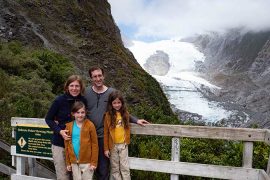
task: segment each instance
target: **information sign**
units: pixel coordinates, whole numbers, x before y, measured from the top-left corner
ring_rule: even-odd
[[[48,126],[25,125],[18,125],[16,131],[16,153],[21,154],[33,155],[34,156],[52,157],[51,146],[51,141],[52,133],[53,133],[48,127]]]

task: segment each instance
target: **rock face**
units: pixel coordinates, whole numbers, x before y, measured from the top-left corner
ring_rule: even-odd
[[[76,73],[82,75],[85,79],[89,80],[88,72],[89,68],[94,65],[103,67],[106,73],[106,85],[115,87],[125,92],[126,98],[130,105],[134,105],[141,103],[160,106],[168,112],[168,114],[172,114],[169,104],[158,83],[142,69],[130,51],[124,47],[121,38],[120,32],[113,19],[111,13],[110,4],[105,0],[71,0],[67,1],[59,0],[48,1],[40,0],[19,1],[15,0],[0,0],[0,42],[3,43],[13,41],[18,41],[25,46],[32,48],[44,48],[63,55],[74,64]],[[156,93],[154,96],[153,91]]]
[[[145,65],[144,63],[144,68],[145,68],[147,72],[153,75],[156,75],[163,76],[167,74],[170,68],[169,58],[168,54],[162,51],[158,50],[157,50],[155,54],[152,55],[147,59]]]
[[[252,124],[256,124],[262,127],[270,127],[270,31],[254,33],[252,32],[243,32],[239,29],[234,29],[222,35],[215,33],[199,36],[191,41],[205,54],[206,58],[204,64],[207,70],[206,76],[210,80],[222,87],[222,89],[219,93],[219,98],[239,104],[248,111],[252,112],[251,119],[248,123],[248,125]]]

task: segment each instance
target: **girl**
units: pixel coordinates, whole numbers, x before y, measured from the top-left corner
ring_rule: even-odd
[[[57,97],[53,102],[45,118],[45,120],[48,125],[53,132],[52,141],[52,155],[56,172],[57,180],[68,180],[70,179],[68,171],[66,169],[65,158],[64,139],[66,140],[70,139],[70,137],[65,129],[65,124],[71,120],[71,107],[75,101],[81,101],[87,104],[86,99],[82,96],[85,88],[82,80],[80,76],[76,75],[71,75],[67,80],[64,86],[64,94]]]
[[[91,180],[93,176],[94,171],[97,167],[98,153],[98,144],[96,130],[94,124],[90,120],[86,119],[86,109],[84,103],[79,101],[75,102],[71,110],[71,113],[75,120],[66,124],[66,131],[70,132],[71,140],[65,140],[66,161],[67,169],[68,171],[72,171],[73,177],[74,180]]]
[[[128,144],[130,144],[130,133],[129,114],[126,108],[125,103],[123,97],[119,91],[113,91],[109,96],[108,100],[107,111],[104,117],[104,155],[110,158],[111,168],[111,173],[113,177],[117,180],[121,179],[128,180],[130,179],[130,173],[128,159]]]

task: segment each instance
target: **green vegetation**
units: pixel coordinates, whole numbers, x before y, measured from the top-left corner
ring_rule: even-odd
[[[73,68],[69,60],[58,54],[46,50],[27,47],[23,47],[20,42],[12,42],[8,43],[0,43],[0,79],[1,83],[0,90],[0,105],[1,129],[0,133],[1,139],[13,145],[15,140],[11,138],[11,130],[10,121],[11,117],[35,117],[40,118],[44,117],[52,101],[56,96],[58,94],[62,93],[63,85],[67,77],[74,72]],[[11,167],[11,156],[4,152],[0,148],[0,154],[2,158],[0,162],[5,164]],[[9,179],[4,175],[0,174],[0,178]]]
[[[238,141],[217,140],[207,139],[180,138],[180,158],[182,162],[190,162],[206,164],[210,164],[228,166],[241,167],[242,163],[243,143]],[[167,160],[171,160],[171,138],[169,137],[149,136],[133,135],[131,144],[129,148],[130,156],[144,158]],[[139,116],[159,124],[179,124],[177,118],[173,116],[164,115],[163,111],[160,109],[147,106],[141,106],[131,110]],[[253,168],[264,169],[266,170],[270,147],[263,143],[254,143]],[[169,174],[132,170],[132,179],[169,179],[170,175]],[[181,179],[208,179],[206,178],[202,178],[186,176],[181,176]],[[194,123],[190,125],[199,125]]]
[[[115,87],[123,92],[128,103],[130,112],[140,118],[144,118],[152,123],[167,124],[177,124],[181,123],[172,112],[168,102],[158,83],[139,66],[132,55],[122,46],[119,31],[109,13],[109,4],[104,1],[83,1],[80,6],[76,0],[72,0],[67,3],[62,0],[47,1],[39,0],[17,0],[18,4],[9,4],[15,15],[10,29],[15,29],[21,42],[0,43],[0,107],[1,127],[0,136],[6,141],[12,144],[10,121],[11,116],[30,117],[44,117],[53,99],[62,92],[64,82],[69,75],[73,73],[85,75],[90,66],[99,65],[105,69],[106,85]],[[241,142],[235,142],[219,140],[197,139],[181,138],[181,161],[223,165],[241,166],[242,152],[243,146]],[[170,160],[171,148],[171,138],[165,137],[133,135],[129,149],[130,155],[137,157]],[[266,168],[269,147],[261,143],[254,143],[254,168]],[[16,12],[22,12],[36,25],[38,30],[49,42],[56,51],[60,52],[66,56],[44,49],[39,49],[33,46],[44,46],[31,30],[32,26],[21,17],[17,16]],[[169,179],[169,174],[139,171],[132,171],[132,179]],[[0,151],[0,157],[6,156],[0,162],[10,165],[11,157]],[[221,74],[215,78],[224,81],[228,78]],[[22,32],[21,24],[26,25],[27,32]],[[181,179],[206,179],[193,177],[181,177]]]
[[[1,137],[5,137],[4,141],[12,142],[11,135],[10,121],[11,117],[44,117],[52,101],[56,95],[61,93],[64,81],[68,76],[74,72],[73,68],[69,61],[69,60],[58,54],[46,50],[24,47],[18,42],[12,42],[8,43],[0,43],[0,79],[1,83],[0,90],[0,107],[1,125],[2,129],[0,133]]]
[[[56,95],[62,93],[62,89],[65,79],[71,74],[75,72],[69,60],[62,56],[47,50],[24,47],[18,42],[0,43],[0,79],[2,83],[0,87],[0,103],[1,129],[0,135],[9,143],[13,143],[11,137],[10,119],[12,116],[31,117],[44,117],[52,101]],[[236,166],[241,166],[243,145],[239,142],[217,140],[181,138],[181,161],[186,162],[192,162],[210,164]],[[139,101],[139,104],[129,104],[130,112],[141,118],[146,119],[153,123],[164,124],[179,124],[177,117],[173,115],[167,103],[163,101],[165,97],[163,93],[159,91],[158,84],[149,76],[144,75],[138,70],[134,70],[133,75],[138,86],[137,89],[138,93],[145,91],[149,95],[146,101]],[[164,160],[170,160],[171,152],[171,138],[167,137],[148,136],[132,135],[132,143],[129,148],[131,156]],[[253,164],[255,168],[265,169],[267,164],[269,147],[261,143],[255,143],[254,148],[254,159]],[[150,172],[132,170],[132,179],[169,179],[169,174]],[[136,95],[126,91],[126,97],[129,102],[136,100]],[[0,161],[10,166],[10,161],[11,157],[5,156],[6,158]],[[199,178],[182,176],[181,179],[206,179],[204,178]],[[121,85],[122,90],[128,88],[124,85]],[[113,83],[122,83],[117,80]],[[6,153],[0,152],[2,154]]]
[[[21,38],[22,43],[18,42],[0,43],[0,106],[1,128],[0,135],[6,142],[14,144],[11,134],[10,120],[11,116],[32,117],[44,117],[53,99],[62,92],[64,82],[69,75],[74,73],[85,74],[91,65],[101,65],[106,71],[106,85],[115,87],[123,92],[128,103],[130,112],[138,117],[146,119],[152,123],[167,124],[180,124],[177,116],[172,113],[167,100],[158,83],[136,63],[133,56],[123,47],[118,30],[110,16],[108,16],[109,6],[105,1],[85,1],[82,5],[78,5],[77,1],[73,0],[68,3],[62,0],[57,0],[50,2],[39,0],[28,1],[24,0],[16,0],[21,5],[17,11],[22,11],[37,25],[41,34],[51,43],[54,48],[66,56],[43,49],[33,48],[34,43],[42,45],[31,32],[23,34],[27,40]],[[243,146],[241,142],[236,142],[220,140],[199,139],[181,138],[181,161],[220,165],[241,166]],[[171,138],[165,137],[133,135],[129,149],[130,156],[166,160],[170,160],[171,154]],[[270,148],[262,143],[254,143],[254,159],[253,164],[255,168],[265,169]],[[132,170],[132,179],[169,179],[169,174],[139,171]],[[10,165],[11,159],[6,152],[0,152],[0,162]],[[224,81],[228,78],[221,74],[215,78]],[[181,177],[181,179],[207,179],[194,177]],[[13,26],[21,26],[19,22]],[[32,38],[33,42],[25,42]],[[73,57],[69,59],[65,57]]]

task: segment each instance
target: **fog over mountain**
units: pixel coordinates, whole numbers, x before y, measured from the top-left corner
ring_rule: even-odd
[[[160,0],[151,1],[141,0],[108,0],[112,8],[112,13],[115,20],[121,30],[121,33],[132,39],[142,40],[143,41],[151,39],[153,41],[161,39],[170,39],[173,37],[184,37],[191,36],[195,34],[203,34],[211,31],[220,32],[225,32],[229,29],[242,27],[244,31],[251,31],[256,32],[268,30],[270,29],[270,13],[269,9],[270,5],[270,0],[237,0],[239,1],[229,0],[216,1],[208,0],[191,0],[187,1],[181,0],[172,0],[168,1]]]
[[[229,0],[214,1],[210,0],[199,0],[181,1],[177,0],[167,1],[160,0],[152,1],[140,0],[136,1],[126,0],[109,0],[112,8],[112,14],[121,31],[121,35],[126,37],[124,41],[126,45],[128,37],[136,45],[129,44],[129,48],[134,53],[137,60],[140,64],[149,57],[157,50],[161,50],[168,54],[175,62],[181,62],[181,70],[193,67],[199,68],[201,76],[213,83],[221,88],[214,100],[233,103],[227,107],[231,108],[237,105],[237,109],[244,112],[248,112],[251,122],[259,123],[260,127],[268,127],[269,103],[269,64],[269,46],[270,12],[267,7],[270,7],[270,1],[266,0],[241,0],[237,1]],[[201,59],[190,59],[184,56],[179,56],[177,61],[174,56],[185,50],[181,47],[167,45],[163,47],[160,42],[165,39],[170,40],[178,38],[193,44],[204,54],[205,60],[197,61]],[[151,46],[149,42],[156,42],[157,47],[150,52],[149,50]],[[180,67],[176,67],[173,63],[172,68],[179,69]]]

